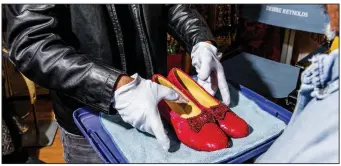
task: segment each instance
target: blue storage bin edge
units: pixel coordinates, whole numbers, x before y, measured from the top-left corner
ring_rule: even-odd
[[[249,89],[241,85],[238,85],[240,89],[241,92],[248,98],[256,102],[257,105],[262,108],[269,113],[277,118],[278,118],[287,124],[288,124],[291,118],[292,114],[291,112],[280,106],[272,102],[264,97]]]
[[[112,159],[108,158],[107,156],[103,154],[105,152],[100,151],[100,149],[102,150],[103,149],[98,147],[105,147],[104,149],[105,151],[106,147],[102,140],[97,136],[96,137],[92,137],[96,134],[89,134],[84,126],[80,123],[79,123],[78,119],[79,115],[85,114],[89,114],[90,113],[86,111],[87,108],[91,109],[88,106],[77,109],[73,114],[73,118],[75,122],[75,123],[80,130],[83,135],[88,141],[92,147],[96,147],[97,148],[93,148],[100,157],[106,163],[119,163],[115,155],[112,155]],[[96,133],[97,132],[88,131],[88,132],[92,133]],[[99,112],[94,114],[98,114],[99,116]],[[110,152],[106,154],[111,154]]]
[[[86,138],[90,143],[97,153],[100,154],[101,159],[107,163],[128,163],[126,159],[119,150],[117,145],[113,142],[114,149],[110,149],[115,151],[113,155],[107,146],[97,134],[96,132],[87,130],[80,122],[79,116],[85,113],[90,113],[84,110],[91,110],[91,107],[84,107],[76,110],[73,115],[74,120],[76,124]],[[236,88],[240,90],[246,97],[252,100],[260,107],[265,111],[277,118],[288,124],[292,115],[292,113],[276,104],[263,97],[249,89],[241,85],[233,84]],[[241,163],[247,160],[258,156],[267,150],[280,134],[278,134],[261,145],[250,150],[250,152],[245,153],[227,161],[221,161],[221,163],[227,162],[230,163]],[[92,114],[100,115],[99,111]],[[107,131],[102,126],[101,129]],[[108,134],[107,137],[111,137]]]

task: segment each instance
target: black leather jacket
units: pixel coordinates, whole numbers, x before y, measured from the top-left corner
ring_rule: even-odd
[[[54,109],[57,120],[62,127],[73,133],[80,133],[73,123],[72,114],[74,110],[85,105],[90,105],[95,109],[109,114],[114,112],[111,108],[111,101],[113,94],[113,88],[119,76],[127,72],[127,56],[123,50],[129,46],[124,46],[122,39],[122,30],[118,21],[115,5],[82,5],[78,4],[70,5],[39,5],[33,4],[31,5],[6,5],[7,29],[6,38],[10,50],[9,54],[10,59],[23,74],[36,83],[51,90]],[[140,40],[144,60],[147,78],[151,77],[154,73],[166,74],[166,32],[168,32],[184,45],[189,52],[196,43],[209,40],[214,42],[214,39],[208,27],[192,5],[155,5],[128,5],[133,20],[136,25]]]

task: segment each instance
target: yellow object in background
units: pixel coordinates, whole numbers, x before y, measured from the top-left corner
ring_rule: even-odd
[[[337,37],[339,36],[335,37],[330,48],[329,47],[329,52],[333,51],[334,50],[339,48],[339,37]]]
[[[37,97],[36,92],[36,87],[34,82],[30,80],[25,76],[22,74],[21,74],[25,81],[29,92],[30,100],[31,104],[35,104],[36,102],[36,95]]]

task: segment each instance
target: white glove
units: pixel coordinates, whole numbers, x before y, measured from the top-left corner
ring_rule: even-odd
[[[228,106],[230,103],[230,95],[223,68],[219,60],[217,53],[217,48],[214,46],[208,43],[204,42],[199,42],[193,47],[191,55],[192,60],[192,64],[195,68],[198,74],[198,84],[202,86],[208,92],[212,95],[214,95],[218,87],[220,91],[222,97],[223,103],[227,104]]]
[[[123,120],[141,131],[146,132],[156,137],[157,141],[161,144],[164,149],[168,150],[170,147],[170,141],[164,128],[161,119],[157,106],[159,102],[163,99],[173,101],[178,99],[180,95],[171,89],[148,80],[142,78],[137,74],[132,75],[134,76],[130,76],[135,79],[131,82],[117,89],[114,93],[114,97],[113,106],[118,112],[121,116]]]

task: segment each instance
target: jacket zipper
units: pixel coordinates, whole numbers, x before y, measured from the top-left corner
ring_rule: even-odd
[[[124,50],[123,35],[118,19],[116,11],[114,5],[106,5],[108,11],[111,19],[112,24],[113,24],[115,34],[118,46],[121,62],[122,68],[125,73],[127,72],[126,61],[125,52]]]
[[[132,11],[134,19],[134,21],[136,24],[139,34],[141,45],[143,47],[141,47],[144,58],[147,75],[148,78],[152,77],[152,76],[154,73],[154,71],[150,53],[148,40],[147,40],[145,31],[144,30],[145,27],[142,25],[144,25],[141,18],[141,12],[140,5],[129,5]]]

